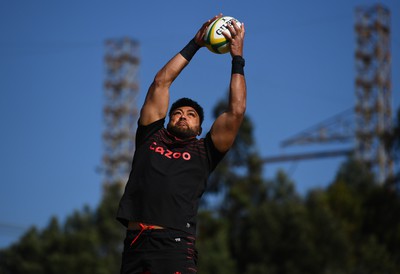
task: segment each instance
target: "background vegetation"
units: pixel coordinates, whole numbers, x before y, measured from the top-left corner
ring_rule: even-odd
[[[261,159],[253,139],[253,124],[247,117],[233,148],[210,179],[208,191],[204,198],[199,217],[197,246],[199,251],[199,273],[206,274],[279,274],[288,273],[365,274],[400,273],[400,203],[399,174],[385,185],[378,185],[368,167],[350,157],[341,166],[327,188],[310,190],[303,198],[295,190],[295,184],[282,170],[271,179],[263,179]],[[119,272],[120,261],[124,231],[122,227],[114,218],[121,193],[121,185],[117,183],[106,187],[98,208],[94,209],[87,207],[73,212],[63,224],[56,218],[51,218],[47,227],[41,231],[32,226],[14,245],[0,251],[0,273],[8,274],[31,273],[49,274],[57,273],[106,274]],[[400,114],[399,110],[395,126],[388,136],[388,147],[398,165],[400,153]],[[215,107],[215,115],[224,108],[222,103]]]

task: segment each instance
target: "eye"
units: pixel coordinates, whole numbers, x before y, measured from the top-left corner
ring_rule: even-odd
[[[180,115],[181,113],[182,112],[178,110],[176,111],[175,111],[171,114],[174,115]]]
[[[194,111],[189,111],[188,110],[187,115],[193,118],[197,117],[197,113]]]

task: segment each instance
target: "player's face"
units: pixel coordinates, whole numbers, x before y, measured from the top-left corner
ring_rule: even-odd
[[[173,134],[179,138],[184,139],[188,138],[195,137],[201,133],[200,126],[200,118],[194,108],[186,106],[180,107],[176,109],[171,113],[170,120],[168,124],[167,129]]]

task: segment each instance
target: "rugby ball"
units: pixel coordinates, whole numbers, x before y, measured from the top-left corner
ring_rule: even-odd
[[[238,26],[241,27],[241,23],[233,17],[229,16],[224,16],[217,19],[210,24],[207,29],[204,37],[204,41],[206,46],[211,52],[219,54],[224,54],[229,52],[229,48],[230,44],[228,40],[224,36],[221,32],[228,31],[229,34],[229,29],[227,28],[228,24],[233,25],[231,23],[235,21]]]

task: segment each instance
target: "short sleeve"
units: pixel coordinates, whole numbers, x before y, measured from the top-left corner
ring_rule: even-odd
[[[136,148],[137,148],[143,144],[150,136],[160,129],[164,127],[165,119],[165,118],[158,120],[150,124],[145,126],[138,124],[138,127],[136,133],[136,137],[135,142]]]
[[[210,168],[210,172],[212,172],[223,158],[225,156],[226,152],[222,153],[223,152],[218,151],[213,142],[211,136],[210,132],[208,132],[205,138],[205,142],[204,140],[205,145],[209,160]]]

